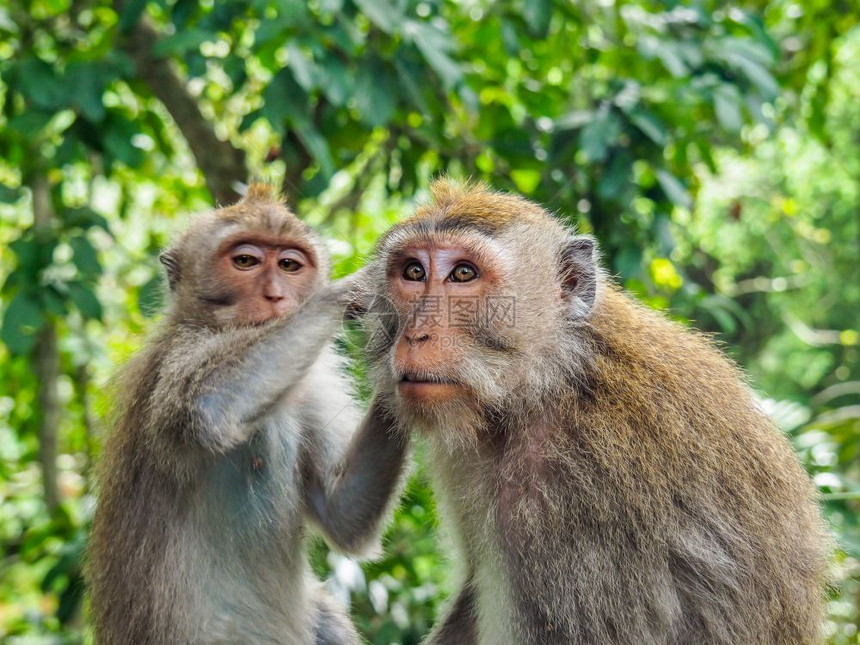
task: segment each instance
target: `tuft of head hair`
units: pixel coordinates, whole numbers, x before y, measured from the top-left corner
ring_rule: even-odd
[[[252,182],[243,198],[233,205],[215,210],[211,215],[212,220],[221,224],[238,224],[250,230],[255,230],[274,235],[297,234],[309,234],[310,230],[295,214],[289,207],[279,190],[271,184],[263,182]]]
[[[554,219],[551,215],[539,205],[520,196],[493,190],[483,183],[471,181],[460,182],[446,176],[433,182],[431,189],[432,202],[421,207],[406,222],[415,222],[423,220],[434,220],[440,223],[455,223],[487,230],[497,231],[506,227],[513,223],[539,223]]]
[[[246,204],[251,203],[278,204],[285,204],[285,201],[279,190],[271,184],[260,182],[252,182],[249,186],[246,194],[240,203]]]

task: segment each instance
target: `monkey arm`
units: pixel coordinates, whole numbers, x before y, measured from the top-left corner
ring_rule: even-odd
[[[313,296],[287,318],[256,327],[243,327],[215,332],[190,329],[177,333],[164,361],[152,400],[163,402],[157,410],[152,410],[152,423],[157,427],[174,427],[181,423],[188,439],[195,440],[212,450],[220,452],[231,448],[246,439],[254,421],[266,413],[282,395],[303,378],[338,328],[344,307],[342,289],[327,288]]]
[[[473,645],[477,643],[478,632],[476,621],[475,593],[470,579],[464,585],[445,616],[437,624],[422,645]]]
[[[309,511],[333,543],[345,552],[357,552],[376,536],[392,495],[402,477],[408,441],[396,431],[394,419],[376,398],[350,442],[345,455],[326,473],[310,454],[306,464],[307,496]]]

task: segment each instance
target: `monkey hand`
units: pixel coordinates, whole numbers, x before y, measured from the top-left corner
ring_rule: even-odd
[[[373,296],[367,285],[368,268],[365,267],[348,276],[335,282],[333,286],[339,289],[343,289],[343,293],[345,298],[345,320],[357,320],[361,318],[369,311]]]

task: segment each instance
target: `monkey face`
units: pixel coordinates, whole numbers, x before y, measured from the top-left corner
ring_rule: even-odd
[[[367,319],[370,330],[368,350],[373,377],[381,389],[391,393],[393,405],[405,423],[460,445],[492,419],[518,413],[575,383],[583,382],[590,359],[589,317],[595,301],[598,271],[592,239],[574,234],[543,209],[520,198],[492,192],[480,187],[461,186],[442,180],[431,188],[435,200],[384,235],[377,248],[378,258],[369,274],[380,305]]]
[[[165,268],[172,297],[171,317],[175,320],[216,328],[257,324],[291,313],[308,295],[328,282],[329,260],[322,242],[311,229],[294,215],[268,186],[253,183],[245,199],[233,205],[198,215],[188,230],[159,258]]]
[[[312,289],[318,274],[313,252],[299,241],[257,234],[239,234],[222,244],[216,256],[214,271],[214,297],[209,298],[210,303],[222,305],[216,313],[218,317],[228,316],[232,323],[241,325],[256,324],[291,313]]]
[[[402,406],[416,412],[473,406],[496,397],[494,380],[488,373],[487,366],[493,363],[493,355],[504,351],[507,343],[486,317],[488,303],[498,291],[500,262],[490,248],[474,239],[440,239],[432,242],[416,240],[403,246],[389,256],[387,271],[389,294],[400,321],[400,331],[391,348],[397,396]]]

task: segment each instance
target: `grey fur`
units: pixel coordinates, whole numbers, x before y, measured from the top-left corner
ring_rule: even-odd
[[[345,611],[328,596],[309,569],[303,546],[308,522],[318,525],[333,546],[358,555],[373,549],[403,471],[406,441],[389,431],[390,419],[374,410],[361,422],[341,361],[330,344],[350,300],[350,283],[323,284],[288,317],[253,326],[203,325],[219,317],[195,304],[196,291],[183,281],[196,274],[184,266],[173,292],[176,300],[161,329],[121,374],[116,425],[102,455],[99,500],[89,547],[88,573],[92,596],[91,611],[97,642],[112,645],[156,645],[228,643],[301,645],[319,643],[353,644],[360,641]],[[261,214],[274,221],[287,216],[267,204]]]

